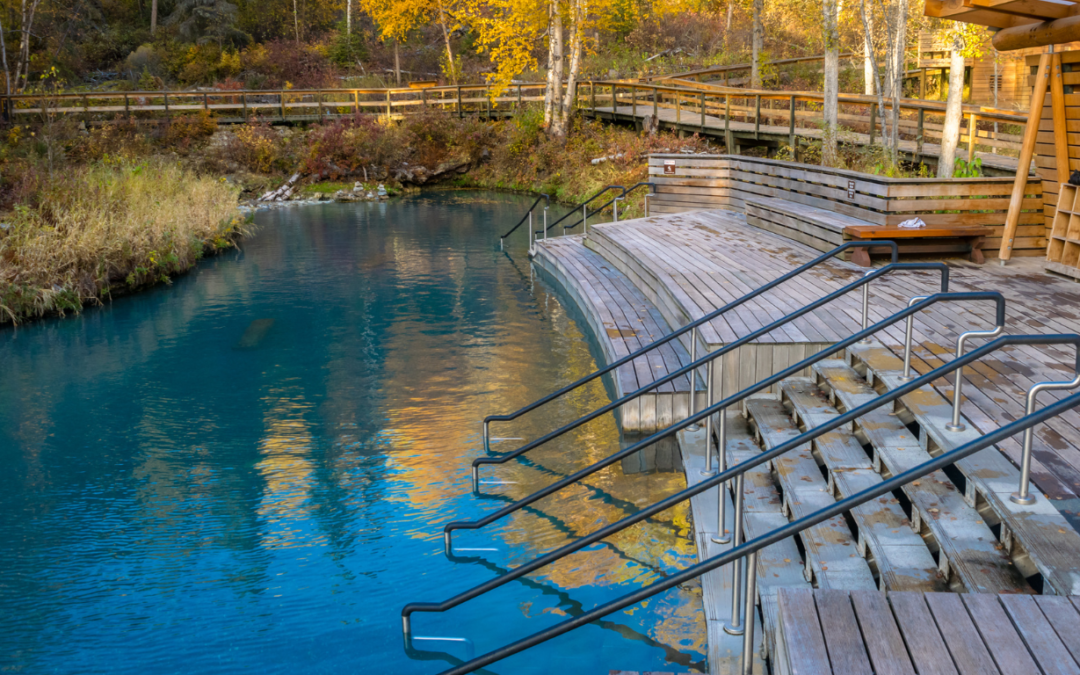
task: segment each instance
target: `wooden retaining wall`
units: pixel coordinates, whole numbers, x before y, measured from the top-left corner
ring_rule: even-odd
[[[811,165],[730,155],[655,154],[649,157],[650,180],[656,183],[657,196],[651,200],[651,211],[658,214],[718,208],[745,212],[744,200],[751,197],[773,197],[828,210],[879,225],[895,225],[910,218],[919,217],[931,227],[980,226],[990,227],[994,232],[985,243],[984,250],[988,257],[997,257],[1014,178],[897,179]],[[1043,213],[1042,179],[1033,175],[1029,180],[1014,246],[1014,256],[1045,256],[1047,231]]]

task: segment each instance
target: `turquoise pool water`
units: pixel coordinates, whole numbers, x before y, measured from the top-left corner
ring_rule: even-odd
[[[450,520],[475,518],[618,449],[620,441],[612,419],[597,420],[567,440],[486,475],[512,482],[482,499],[471,494],[467,467],[479,453],[479,422],[485,414],[510,411],[595,368],[595,360],[571,313],[531,274],[520,230],[506,253],[498,251],[497,234],[518,218],[531,199],[494,193],[450,192],[417,195],[382,204],[325,205],[260,213],[258,233],[237,251],[206,261],[171,287],[143,292],[77,316],[0,332],[0,671],[27,673],[437,673],[465,655],[461,643],[424,642],[424,652],[405,653],[399,611],[409,601],[440,601],[681,488],[678,473],[624,474],[618,466],[594,476],[584,485],[456,541],[457,546],[498,549],[481,559],[454,562],[442,554],[441,525]],[[680,509],[442,615],[415,615],[416,635],[468,637],[481,654],[639,587],[691,562],[687,512]],[[699,589],[677,589],[487,669],[495,673],[606,674],[610,669],[694,671],[705,667]],[[609,400],[599,383],[511,425],[495,427],[494,435],[533,438]]]

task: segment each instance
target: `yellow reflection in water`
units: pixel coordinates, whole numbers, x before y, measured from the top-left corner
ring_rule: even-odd
[[[265,432],[259,444],[259,451],[264,458],[254,466],[264,479],[264,490],[258,513],[265,523],[263,534],[263,545],[268,548],[280,548],[319,543],[299,527],[300,521],[311,515],[308,508],[308,499],[313,480],[313,468],[310,455],[313,448],[313,436],[304,416],[311,406],[297,397],[289,397],[283,392],[274,392],[278,397],[264,414]]]

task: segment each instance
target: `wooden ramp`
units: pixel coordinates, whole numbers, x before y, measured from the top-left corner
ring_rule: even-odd
[[[788,675],[845,675],[853,673],[912,675],[1075,675],[1080,673],[1080,599],[1074,597],[902,592],[784,589],[780,593],[781,641],[773,672]]]

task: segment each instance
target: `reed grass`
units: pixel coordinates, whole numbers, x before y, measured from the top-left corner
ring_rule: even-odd
[[[42,180],[33,198],[18,206],[0,226],[0,323],[22,321],[35,316],[76,311],[88,304],[100,303],[108,295],[164,281],[191,268],[205,254],[232,247],[248,226],[237,207],[238,189],[220,179],[199,175],[163,158],[138,161],[108,159],[86,165],[66,167],[64,172]]]

